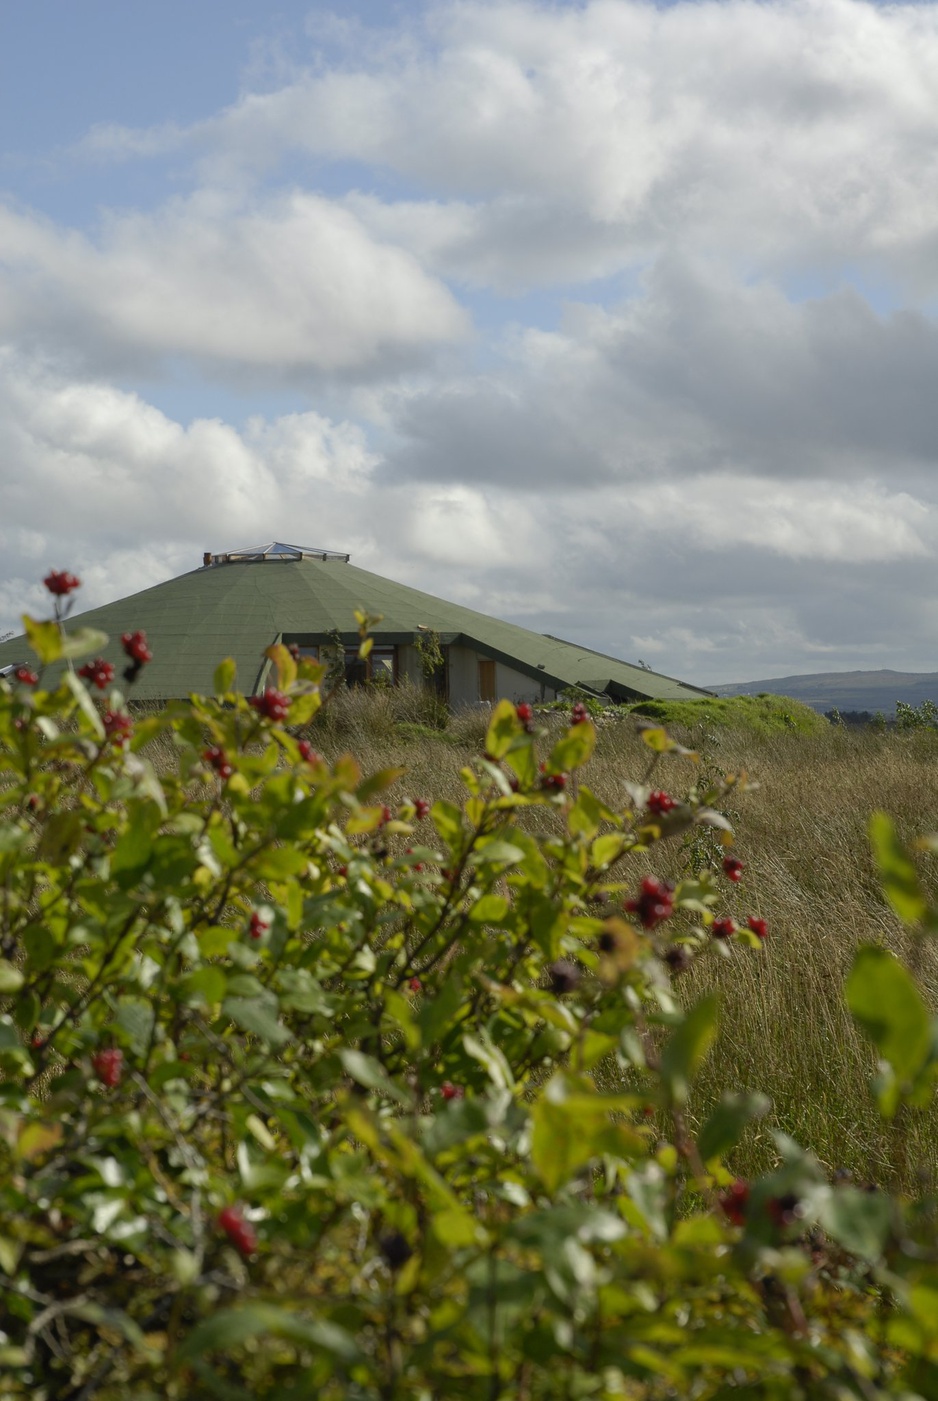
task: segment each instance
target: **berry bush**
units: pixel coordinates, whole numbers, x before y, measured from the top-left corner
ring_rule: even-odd
[[[101,634],[64,631],[74,575],[51,573],[55,618],[26,621],[37,663],[0,683],[0,1399],[171,1398],[534,1401],[550,1398],[935,1397],[938,1393],[938,1205],[927,1180],[916,1198],[828,1179],[810,1150],[777,1133],[774,1165],[759,1179],[741,1180],[731,1168],[736,1144],[770,1104],[725,1073],[725,1092],[702,1125],[690,1122],[687,1097],[718,1033],[719,997],[682,998],[683,974],[701,960],[764,958],[772,922],[755,909],[738,923],[721,910],[745,875],[735,857],[671,882],[655,873],[661,847],[705,827],[732,843],[724,802],[742,776],[680,796],[649,785],[676,743],[657,725],[643,729],[649,768],[617,807],[598,800],[584,780],[596,732],[581,708],[548,744],[535,716],[505,701],[493,710],[483,751],[462,773],[464,801],[402,796],[399,767],[364,775],[349,754],[328,765],[301,734],[322,704],[323,669],[271,647],[277,685],[250,701],[237,694],[232,664],[219,667],[213,699],[194,697],[136,722],[98,661],[76,673],[72,662],[102,649]],[[938,1067],[936,1025],[916,985],[916,959],[938,920],[888,819],[870,826],[886,897],[911,930],[910,967],[872,944],[856,951],[844,996],[879,1060],[872,1090],[902,1159],[912,1118],[932,1094]],[[142,634],[127,634],[128,680],[152,655]],[[146,753],[158,737],[174,757],[157,772]]]

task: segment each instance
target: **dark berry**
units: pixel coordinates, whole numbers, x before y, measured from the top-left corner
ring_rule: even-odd
[[[123,1052],[115,1047],[99,1050],[92,1058],[92,1066],[100,1082],[108,1087],[116,1087],[120,1082],[122,1073],[123,1059]]]
[[[231,777],[234,771],[233,767],[224,749],[214,746],[203,752],[203,759],[218,775],[224,781]]]
[[[102,721],[107,739],[118,747],[124,747],[129,739],[133,731],[133,722],[130,716],[124,713],[107,710],[102,714]]]
[[[423,820],[430,814],[431,805],[429,801],[423,798],[419,798],[414,801],[415,813],[417,820]]]
[[[719,1196],[719,1203],[725,1215],[734,1225],[743,1226],[745,1222],[749,1198],[749,1185],[742,1179],[736,1179],[726,1191]]]
[[[80,580],[74,575],[67,571],[61,571],[51,570],[49,574],[44,578],[43,582],[48,591],[56,596],[65,596],[80,586]]]
[[[408,982],[408,987],[412,992],[417,993],[422,990],[422,981],[417,977],[412,977]]]
[[[244,1219],[242,1208],[235,1204],[222,1209],[217,1218],[218,1225],[238,1252],[244,1256],[251,1256],[257,1248],[257,1235],[252,1225]]]
[[[657,816],[663,816],[678,806],[677,800],[671,797],[667,793],[656,789],[649,794],[646,805],[649,812]]]
[[[586,705],[582,702],[576,702],[573,706],[571,712],[571,724],[575,725],[583,723],[589,719],[589,713]]]
[[[262,695],[253,696],[249,698],[249,703],[262,717],[275,723],[280,723],[287,718],[291,702],[285,694],[273,688],[266,688]]]
[[[405,1237],[398,1231],[386,1234],[382,1237],[379,1244],[381,1254],[391,1270],[396,1271],[403,1267],[411,1257],[413,1252]]]
[[[16,669],[14,674],[16,679],[20,684],[28,686],[35,686],[38,682],[38,675],[27,667],[23,666]]]
[[[642,882],[639,897],[625,902],[626,911],[637,914],[643,927],[647,929],[653,929],[673,915],[673,886],[652,876],[646,876]]]
[[[771,1219],[777,1227],[782,1228],[791,1224],[802,1215],[799,1198],[793,1193],[788,1193],[781,1196],[771,1198],[766,1204],[766,1208]]]
[[[270,921],[263,918],[258,911],[252,912],[249,928],[249,934],[252,939],[260,939],[267,931],[270,926]]]
[[[677,975],[687,970],[692,961],[692,956],[686,945],[676,944],[671,946],[664,952],[664,960],[673,974]]]
[[[549,774],[545,773],[542,778],[541,783],[542,790],[560,792],[565,790],[567,782],[567,777],[565,773]]]
[[[739,858],[731,856],[727,856],[723,858],[722,867],[724,873],[728,879],[737,884],[741,880],[744,864]]]
[[[141,631],[123,633],[121,639],[123,650],[131,661],[139,665],[143,665],[152,661],[153,655],[148,646],[145,633]]]
[[[114,666],[102,658],[97,658],[78,669],[78,675],[87,680],[99,689],[104,690],[113,681],[115,672]]]
[[[562,995],[574,991],[579,983],[581,976],[580,971],[574,963],[560,958],[547,968],[550,979],[550,990],[557,995]]]
[[[715,918],[711,927],[711,932],[714,938],[721,939],[725,939],[730,937],[736,933],[737,926],[732,918],[727,916],[721,916]]]
[[[766,940],[768,932],[766,921],[762,918],[751,915],[747,917],[747,927],[751,932],[755,933],[760,940]]]

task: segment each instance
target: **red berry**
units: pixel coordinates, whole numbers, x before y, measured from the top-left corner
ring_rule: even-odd
[[[119,1084],[122,1074],[123,1052],[116,1048],[108,1048],[97,1052],[92,1058],[92,1066],[100,1082],[108,1087],[115,1087]]]
[[[152,658],[152,653],[147,645],[146,636],[143,631],[122,633],[121,641],[124,652],[132,661],[141,665],[150,662]]]
[[[447,1080],[443,1082],[440,1088],[440,1094],[444,1100],[463,1099],[465,1092],[463,1086],[458,1086]]]
[[[639,897],[625,902],[626,911],[637,913],[644,928],[652,929],[673,915],[673,886],[652,876],[646,876],[642,881]]]
[[[242,1208],[235,1204],[222,1209],[217,1218],[218,1225],[238,1252],[245,1256],[249,1256],[255,1252],[258,1243],[256,1233],[252,1225],[244,1219]]]
[[[762,918],[754,916],[747,916],[747,926],[749,930],[756,934],[759,939],[766,940],[768,932],[766,921]]]
[[[719,1198],[719,1203],[726,1216],[734,1225],[744,1226],[749,1197],[749,1186],[743,1179],[736,1179],[727,1191],[721,1194]]]
[[[102,658],[97,658],[78,669],[78,675],[95,685],[98,689],[103,690],[113,681],[115,670],[113,665]]]
[[[65,596],[80,586],[80,580],[68,571],[60,571],[53,570],[42,580],[45,586],[54,596]]]
[[[211,766],[224,782],[231,777],[234,771],[233,767],[225,751],[220,747],[214,746],[202,752],[203,760]]]
[[[516,706],[516,713],[517,717],[524,725],[528,725],[533,720],[533,709],[531,705],[527,703],[521,703]]]
[[[583,723],[589,719],[589,713],[587,707],[583,702],[576,702],[573,706],[571,712],[571,724],[575,725]]]
[[[677,801],[665,792],[658,790],[650,792],[647,802],[647,808],[653,815],[662,816],[666,814],[678,805]]]
[[[732,856],[728,856],[723,858],[722,867],[723,871],[727,878],[737,884],[741,880],[744,864],[740,859]]]
[[[347,877],[348,870],[346,865],[340,865],[337,869],[337,874],[343,878]]]
[[[300,660],[301,655],[299,645],[296,643],[292,643],[287,646],[288,652],[294,661],[298,663]]]
[[[555,774],[544,774],[541,783],[542,789],[549,791],[555,791],[560,792],[566,789],[567,777],[565,773],[557,773]]]
[[[258,911],[252,913],[249,929],[250,937],[254,939],[260,939],[266,932],[270,926],[270,921],[263,918]]]
[[[111,741],[116,747],[124,747],[133,731],[133,721],[128,714],[106,710],[102,716],[102,721],[107,739]]]
[[[23,666],[16,669],[14,674],[16,679],[20,684],[28,686],[35,686],[38,682],[38,675],[27,667]]]
[[[268,688],[259,696],[253,696],[249,698],[249,704],[264,718],[276,723],[286,720],[291,703],[289,698],[284,693],[272,688]]]
[[[411,991],[416,993],[422,991],[422,981],[417,977],[413,977],[408,981],[408,986]]]
[[[320,762],[320,755],[315,751],[307,740],[300,740],[298,743],[298,749],[300,757],[304,762],[312,764]]]
[[[419,798],[414,801],[415,814],[418,820],[423,820],[430,814],[431,805],[429,801],[423,798]]]
[[[727,916],[723,916],[715,918],[710,929],[714,938],[723,939],[731,937],[736,931],[737,927],[733,919]]]
[[[387,806],[383,806],[381,812],[380,825],[383,825],[389,822],[392,818],[392,810]]]

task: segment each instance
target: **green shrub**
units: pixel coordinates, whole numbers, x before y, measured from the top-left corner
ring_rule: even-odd
[[[709,699],[697,701],[645,701],[632,706],[632,714],[654,718],[666,725],[684,727],[688,729],[730,729],[762,736],[787,732],[807,735],[820,733],[828,728],[828,720],[805,704],[792,698],[767,694]]]
[[[705,827],[730,835],[715,806],[743,784],[731,776],[678,800],[651,786],[659,760],[679,747],[657,726],[642,733],[649,764],[623,806],[606,806],[579,779],[597,738],[590,720],[563,727],[547,744],[528,708],[502,702],[491,715],[483,753],[464,769],[465,800],[383,802],[400,769],[364,776],[348,754],[327,765],[298,734],[319,709],[323,671],[276,646],[277,687],[246,702],[228,664],[218,670],[215,699],[173,705],[134,724],[106,677],[100,706],[72,671],[52,694],[28,677],[0,685],[0,1396],[48,1401],[70,1398],[468,1398],[901,1397],[935,1395],[938,1279],[933,1203],[829,1181],[811,1154],[779,1134],[775,1161],[759,1180],[737,1181],[723,1161],[769,1104],[726,1073],[724,1093],[696,1135],[685,1114],[690,1088],[718,1033],[718,997],[711,991],[683,1006],[674,979],[705,959],[759,957],[767,930],[758,919],[738,930],[721,913],[724,871],[704,868],[671,886],[654,878],[658,847]],[[934,1027],[910,972],[883,949],[861,947],[847,981],[847,1003],[879,1054],[878,1106],[893,1128],[896,1174],[909,1181],[910,1118],[931,1093],[938,1060]],[[938,923],[887,818],[871,829],[887,897],[922,940]],[[41,664],[98,640],[64,640],[60,618],[30,628]],[[541,836],[520,819],[539,807],[561,819]],[[156,771],[146,753],[157,740],[176,757]]]

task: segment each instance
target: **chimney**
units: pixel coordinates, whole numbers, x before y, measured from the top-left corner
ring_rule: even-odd
[[[207,567],[211,565],[213,560],[213,556],[211,552],[204,552],[203,557],[203,567]]]

